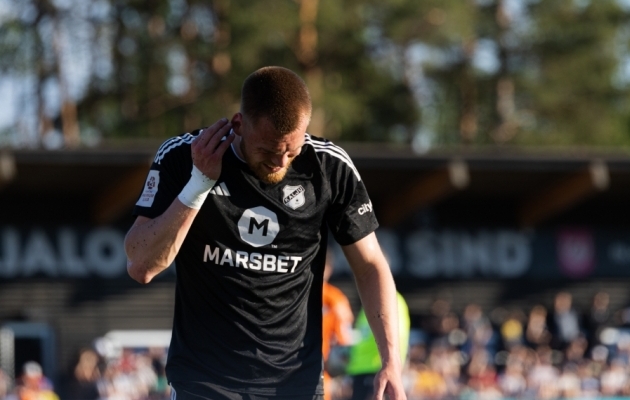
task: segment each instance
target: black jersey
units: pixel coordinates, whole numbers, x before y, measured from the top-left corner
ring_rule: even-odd
[[[340,245],[352,244],[375,230],[378,226],[367,192],[358,172],[345,152],[331,142],[307,134],[300,155],[296,157],[281,182],[271,185],[259,180],[232,148],[224,153],[221,175],[202,206],[191,227],[175,260],[177,271],[176,296],[172,339],[167,362],[167,377],[172,382],[197,381],[240,392],[263,395],[295,395],[322,392],[320,380],[322,371],[322,286],[328,230]],[[192,168],[191,143],[199,131],[168,139],[158,151],[133,214],[156,218],[167,209],[189,180]]]

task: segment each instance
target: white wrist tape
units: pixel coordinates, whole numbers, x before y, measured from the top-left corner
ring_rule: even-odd
[[[197,167],[193,165],[190,179],[177,198],[185,205],[194,209],[200,209],[205,200],[216,181],[209,178],[200,171]]]

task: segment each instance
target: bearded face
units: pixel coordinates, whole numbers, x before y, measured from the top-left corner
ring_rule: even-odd
[[[257,177],[264,182],[270,184],[275,184],[281,182],[284,178],[295,156],[289,158],[286,164],[282,166],[279,166],[275,164],[272,157],[267,157],[267,158],[258,156],[256,151],[252,149],[250,150],[245,141],[241,141],[241,152],[247,164]]]
[[[279,135],[272,124],[265,118],[260,118],[256,124],[243,123],[239,133],[240,139],[237,145],[243,158],[249,167],[259,179],[268,184],[276,184],[283,180],[292,162],[301,152],[304,141],[306,128],[309,121],[307,117],[303,119],[296,130],[283,135]]]

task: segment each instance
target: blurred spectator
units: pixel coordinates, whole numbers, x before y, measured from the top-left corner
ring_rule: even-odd
[[[408,400],[436,400],[444,398],[448,392],[446,383],[441,374],[433,370],[423,363],[414,363],[411,367],[414,378],[408,393]]]
[[[525,340],[524,336],[525,332],[524,325],[525,317],[521,310],[512,310],[500,326],[500,332],[504,347],[509,350],[510,348],[524,344]]]
[[[99,363],[100,359],[99,355],[94,351],[90,349],[83,349],[80,352],[78,361],[73,372],[73,377],[69,391],[73,399],[94,400],[99,398],[97,383],[100,377]]]
[[[441,318],[437,335],[433,338],[432,343],[439,345],[449,345],[460,346],[464,344],[468,338],[465,332],[460,327],[460,323],[458,315],[454,312],[450,311]]]
[[[588,342],[585,336],[581,335],[571,341],[566,348],[564,353],[565,363],[577,363],[584,358],[588,348]]]
[[[57,394],[53,391],[53,387],[51,382],[48,378],[44,376],[41,366],[35,361],[29,361],[24,364],[20,378],[15,390],[16,397],[15,398],[19,400],[59,400]]]
[[[552,340],[551,344],[554,349],[564,350],[568,344],[577,338],[582,333],[581,330],[579,314],[573,307],[571,294],[563,291],[558,293],[555,297],[553,311],[550,316],[549,328],[552,335]]]
[[[414,328],[410,333],[409,347],[406,367],[403,371],[403,382],[408,393],[409,393],[417,378],[417,374],[420,368],[426,361],[427,353],[426,334],[422,331]]]
[[[367,400],[372,398],[374,389],[373,386],[374,377],[381,367],[381,362],[375,339],[368,323],[364,308],[361,309],[356,320],[355,329],[359,337],[350,349],[350,357],[347,369],[347,374],[353,378],[353,389],[352,400]],[[399,322],[400,352],[401,361],[404,365],[407,355],[410,330],[410,318],[407,303],[401,294],[397,292],[398,318]]]
[[[525,337],[528,344],[533,347],[549,344],[551,340],[551,334],[548,329],[546,319],[547,321],[547,311],[545,307],[541,305],[535,305],[530,311],[527,323]]]
[[[551,398],[556,396],[556,384],[559,374],[557,368],[553,366],[552,349],[546,346],[540,346],[536,352],[536,359],[535,363],[531,368],[527,378],[528,384],[528,388],[534,393],[536,398]]]
[[[444,332],[444,320],[449,314],[452,315],[451,310],[451,305],[448,300],[440,298],[435,300],[432,304],[430,310],[430,314],[423,319],[423,324],[422,329],[427,333],[429,342],[438,338],[444,338],[449,332]]]
[[[558,391],[560,396],[566,398],[575,398],[581,396],[581,383],[580,378],[577,373],[577,364],[568,364],[564,366],[564,367],[558,379],[557,383]]]
[[[591,306],[584,318],[584,321],[586,333],[586,337],[591,347],[595,345],[599,342],[599,336],[602,330],[607,327],[612,323],[613,314],[610,308],[610,298],[608,293],[600,291],[594,295]]]
[[[524,368],[522,363],[513,356],[508,358],[504,372],[498,377],[498,384],[501,391],[506,397],[520,397],[527,390],[527,383],[523,373]]]
[[[478,304],[472,303],[466,306],[463,313],[462,324],[462,328],[466,335],[466,341],[462,350],[463,350],[470,356],[472,352],[476,351],[479,347],[489,351],[492,356],[496,353],[496,346],[493,329],[490,320],[483,312],[482,308]]]
[[[598,397],[599,393],[600,385],[598,377],[598,369],[594,367],[594,363],[589,360],[583,360],[578,367],[578,372],[581,382],[581,396],[587,398],[594,398]]]
[[[461,384],[461,367],[464,361],[460,352],[454,347],[444,343],[445,342],[434,342],[429,354],[428,365],[431,369],[441,375],[445,385],[447,396],[456,396],[460,390]]]
[[[592,349],[591,353],[591,357],[589,361],[589,365],[595,376],[599,377],[601,373],[605,368],[610,358],[610,352],[608,348],[601,345],[597,345]]]
[[[628,371],[621,359],[614,359],[608,367],[601,373],[601,393],[606,396],[621,396],[628,383]]]
[[[467,368],[468,382],[468,387],[472,389],[480,398],[487,399],[497,399],[502,397],[500,390],[497,387],[497,376],[496,371],[491,359],[488,351],[482,348],[477,348],[472,354],[472,356]]]

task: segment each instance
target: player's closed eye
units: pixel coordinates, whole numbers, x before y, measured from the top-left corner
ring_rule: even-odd
[[[299,155],[301,151],[301,147],[300,149],[292,152],[280,153],[263,149],[261,149],[261,152],[266,155],[271,156],[278,156],[286,154],[289,158],[294,158],[298,155]]]

